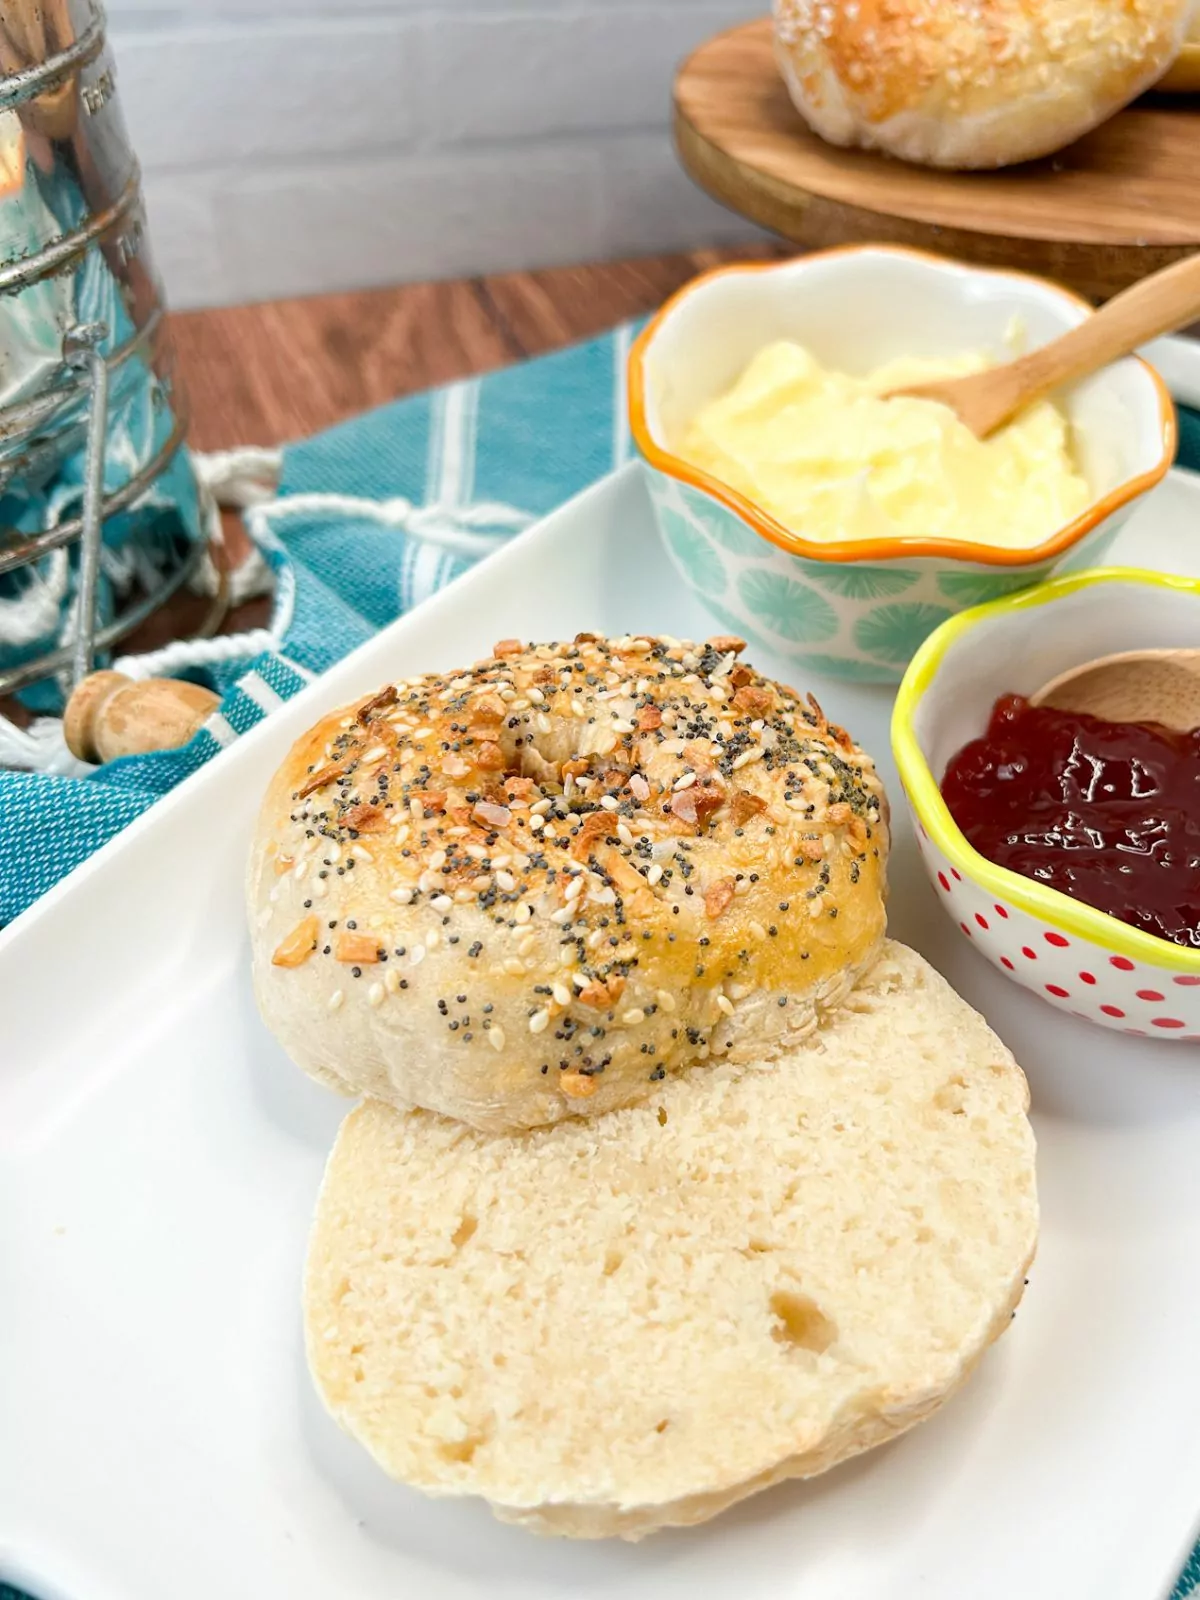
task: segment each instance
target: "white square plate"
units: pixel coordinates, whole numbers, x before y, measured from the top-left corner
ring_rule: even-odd
[[[1016,1322],[962,1396],[912,1434],[811,1483],[778,1487],[698,1530],[661,1535],[639,1546],[551,1543],[494,1523],[481,1504],[432,1502],[387,1481],[326,1417],[311,1392],[302,1354],[299,1283],[309,1217],[327,1151],[346,1105],[301,1077],[262,1029],[251,997],[242,906],[242,867],[261,791],[290,742],[326,708],[372,689],[387,676],[470,662],[500,636],[565,637],[579,630],[716,632],[661,556],[638,470],[632,466],[588,492],[352,656],[155,808],[0,937],[0,1573],[54,1600],[451,1600],[461,1597],[808,1600],[1152,1600],[1170,1590],[1200,1512],[1200,1060],[1195,1049],[1109,1037],[1037,1003],[975,957],[938,910],[902,825],[892,867],[893,932],[920,948],[999,1029],[1030,1073],[1040,1149],[1043,1236],[1032,1284]],[[1200,490],[1176,474],[1121,533],[1119,560],[1200,570]],[[877,755],[893,792],[886,690],[816,683],[824,707]]]

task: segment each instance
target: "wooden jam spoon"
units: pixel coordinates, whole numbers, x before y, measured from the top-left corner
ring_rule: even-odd
[[[1083,664],[1057,676],[1029,698],[1032,705],[1086,713],[1113,722],[1155,722],[1183,732],[1200,727],[1200,649],[1153,649],[1116,654]]]
[[[892,394],[934,400],[949,407],[981,439],[990,435],[1025,407],[1051,390],[1081,378],[1130,353],[1149,340],[1181,328],[1200,317],[1200,256],[1199,252],[1148,277],[1113,298],[1076,327],[1023,357],[970,376],[937,380],[898,389]]]

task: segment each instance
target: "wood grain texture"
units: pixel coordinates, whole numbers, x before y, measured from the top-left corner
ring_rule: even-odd
[[[534,356],[601,332],[622,320],[654,309],[689,278],[723,261],[778,255],[784,250],[770,246],[698,251],[624,261],[291,300],[174,315],[172,321],[179,373],[191,401],[190,445],[197,450],[225,449],[242,444],[275,444],[323,429],[365,410],[422,389]],[[197,629],[209,604],[202,598],[178,594],[122,647],[131,651],[151,649]],[[226,619],[222,633],[260,626],[268,619],[268,601],[258,599],[238,608]],[[225,517],[226,535],[235,564],[246,552],[245,536],[236,517]]]
[[[315,432],[367,409],[430,386],[501,366],[597,334],[625,318],[652,310],[691,276],[721,261],[769,255],[773,250],[749,246],[734,250],[706,250],[625,261],[290,300],[173,315],[172,326],[180,374],[193,410],[189,441],[194,449],[211,450],[242,444],[274,444]]]
[[[875,240],[935,250],[984,264],[1013,266],[1060,279],[1092,298],[1102,299],[1200,247],[1200,188],[1193,171],[1200,142],[1200,104],[1175,98],[1147,98],[1052,158],[993,173],[951,173],[913,167],[873,153],[836,149],[808,130],[792,104],[774,61],[769,19],[718,34],[686,60],[675,82],[674,128],[681,159],[694,178],[725,204],[797,243],[815,247]]]
[[[1170,93],[1195,94],[1200,91],[1200,43],[1192,42],[1186,45],[1169,71],[1157,86],[1160,90]],[[1197,30],[1197,25],[1193,23],[1193,32]]]

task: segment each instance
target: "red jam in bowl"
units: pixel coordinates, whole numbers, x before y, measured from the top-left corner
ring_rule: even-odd
[[[952,816],[971,845],[988,860],[1061,891],[1146,932],[1189,948],[1200,948],[1200,730],[1183,734],[1155,724],[1113,723],[1085,714],[1033,707],[1020,696],[1006,695],[996,701],[986,733],[963,747],[950,761],[940,787]]]

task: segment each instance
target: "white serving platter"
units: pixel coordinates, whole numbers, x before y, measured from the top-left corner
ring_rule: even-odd
[[[1034,1096],[1044,1222],[1040,1254],[1019,1317],[964,1393],[926,1426],[818,1480],[776,1488],[698,1530],[660,1535],[639,1546],[551,1543],[494,1523],[481,1504],[432,1502],[387,1481],[325,1415],[311,1392],[300,1341],[299,1283],[309,1216],[326,1155],[346,1106],[294,1070],[258,1022],[248,984],[241,873],[259,795],[291,740],[325,710],[397,674],[470,662],[500,636],[566,637],[578,630],[717,632],[660,554],[638,468],[630,466],[580,497],[352,656],[156,807],[0,937],[0,1574],[50,1600],[545,1600],[710,1600],[1067,1600],[1154,1600],[1170,1591],[1200,1518],[1200,1057],[1194,1047],[1124,1040],[1055,1013],[976,958],[933,902],[898,803],[891,909],[894,934],[915,944],[987,1015],[1027,1068]],[[1176,473],[1128,524],[1113,559],[1200,573],[1200,488]],[[888,743],[889,691],[826,682],[813,685],[826,709],[877,755],[898,800]]]

